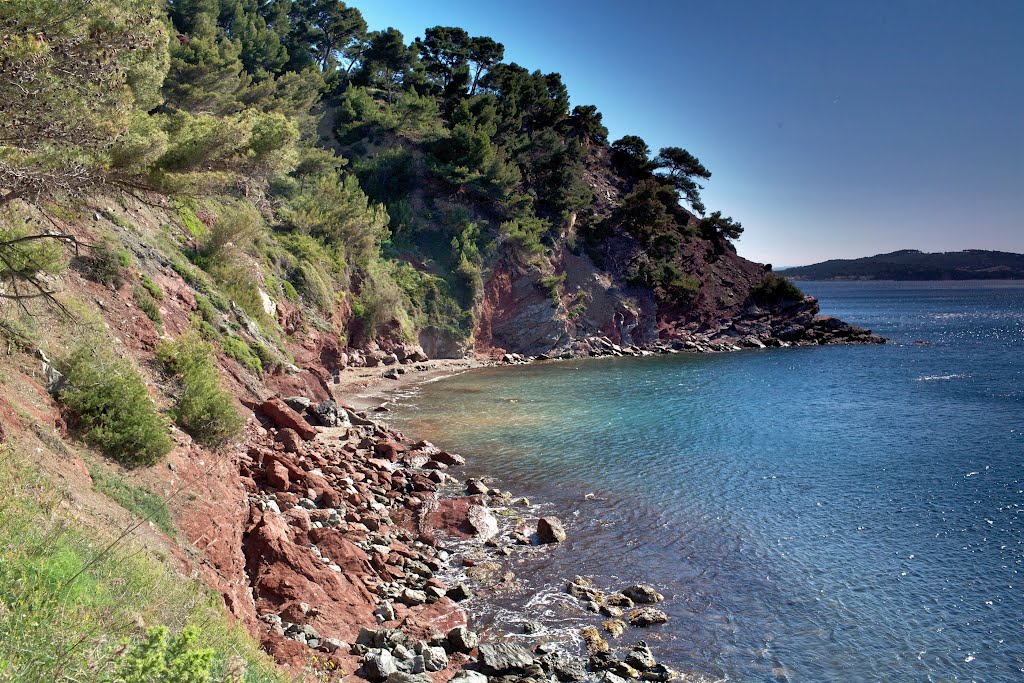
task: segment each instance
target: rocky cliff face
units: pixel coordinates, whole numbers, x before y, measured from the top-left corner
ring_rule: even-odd
[[[478,309],[474,348],[478,353],[535,355],[588,354],[607,347],[589,342],[595,338],[605,338],[617,346],[656,350],[660,348],[726,348],[829,343],[877,343],[883,340],[869,332],[819,314],[816,300],[807,296],[759,306],[753,291],[771,274],[771,267],[742,258],[729,241],[690,235],[683,240],[675,259],[682,273],[697,286],[685,297],[660,299],[651,288],[629,284],[628,271],[631,263],[643,256],[643,247],[614,221],[615,212],[630,188],[600,158],[586,176],[597,198],[592,213],[575,219],[569,233],[559,240],[543,271],[500,258],[490,271]],[[597,223],[612,224],[612,231],[597,243],[571,249],[575,231]],[[545,287],[544,276],[562,279],[556,288]]]

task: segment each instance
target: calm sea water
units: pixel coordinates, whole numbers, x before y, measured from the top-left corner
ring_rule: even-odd
[[[808,283],[800,286],[820,298],[823,309],[892,338],[892,345],[764,350],[720,355],[591,360],[476,371],[422,387],[396,414],[397,426],[467,455],[469,474],[492,474],[500,487],[528,496],[567,521],[570,541],[540,556],[512,561],[525,585],[485,617],[500,620],[514,613],[574,628],[582,615],[559,605],[557,593],[573,574],[589,575],[608,588],[644,580],[666,594],[670,623],[626,638],[646,637],[663,659],[683,669],[738,681],[1024,681],[1024,283]]]

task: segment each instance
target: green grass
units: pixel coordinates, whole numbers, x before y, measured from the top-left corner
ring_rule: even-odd
[[[93,480],[93,488],[107,496],[129,511],[141,518],[149,520],[169,536],[175,537],[176,531],[165,501],[162,497],[146,489],[135,486],[116,474],[103,472],[100,468],[90,468],[90,474]]]
[[[164,294],[161,288],[149,277],[145,274],[141,274],[141,280],[142,284],[152,297],[157,300],[160,301],[164,299]]]
[[[187,680],[240,681],[247,683],[284,683],[270,660],[240,627],[229,625],[220,598],[200,583],[182,578],[169,562],[124,539],[85,529],[63,503],[67,496],[53,487],[23,456],[7,447],[0,449],[0,681],[124,681],[177,680],[162,678],[123,677],[146,652],[153,652],[153,636],[167,628],[168,642],[178,642],[186,654],[212,649],[209,659],[201,662],[211,677]],[[241,679],[231,678],[229,673],[245,669]],[[170,647],[165,655],[177,657]]]

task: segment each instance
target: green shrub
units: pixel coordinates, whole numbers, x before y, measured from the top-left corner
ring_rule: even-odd
[[[209,683],[215,652],[212,648],[203,648],[198,644],[199,630],[194,627],[188,627],[172,638],[166,626],[159,626],[148,630],[146,639],[127,650],[117,665],[113,681],[120,683]]]
[[[768,306],[786,302],[797,302],[802,300],[805,295],[798,287],[789,280],[774,273],[768,272],[760,282],[751,289],[750,296],[759,306]]]
[[[129,362],[117,356],[107,340],[100,341],[93,340],[81,344],[55,364],[67,380],[68,386],[59,392],[59,399],[72,417],[72,422],[81,432],[86,440],[126,466],[139,466],[156,464],[173,447],[166,420],[159,414],[139,373]]]
[[[145,274],[141,274],[141,283],[154,299],[161,301],[164,299],[164,294],[161,288],[149,277]]]
[[[115,249],[113,243],[108,239],[102,239],[92,245],[85,273],[89,279],[109,287],[119,288],[123,282],[122,266],[126,265],[122,263],[120,254],[124,252]]]
[[[236,408],[232,395],[220,387],[217,367],[213,362],[213,348],[193,333],[172,342],[162,342],[157,349],[157,358],[168,372],[172,373],[181,383],[182,391],[176,402],[172,412],[178,425],[192,436],[198,442],[212,447],[222,446],[240,434],[243,421]]]
[[[121,267],[126,268],[130,266],[131,262],[131,254],[127,250],[123,249],[116,250],[117,261]]]
[[[257,356],[246,342],[238,337],[230,335],[222,339],[222,347],[225,353],[230,357],[235,359],[251,372],[257,376],[262,374],[263,368],[260,358]]]
[[[117,475],[105,472],[98,468],[90,468],[90,475],[92,479],[94,489],[101,492],[129,511],[144,519],[151,521],[169,536],[174,536],[176,532],[164,499],[160,496],[147,489],[137,487]]]
[[[542,277],[537,281],[540,286],[552,300],[557,301],[559,289],[567,278],[564,272],[559,274]]]
[[[216,325],[219,321],[220,317],[209,298],[202,294],[197,294],[195,297],[197,309],[203,321],[211,325]]]
[[[162,319],[157,300],[151,295],[149,291],[141,286],[135,286],[133,292],[138,306],[144,313],[154,324],[159,332],[162,328]]]

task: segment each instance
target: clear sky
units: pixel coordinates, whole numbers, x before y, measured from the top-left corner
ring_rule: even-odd
[[[395,26],[410,40],[432,25],[458,25],[475,35],[488,35],[506,45],[506,59],[530,68],[561,73],[575,104],[597,104],[613,138],[638,133],[654,150],[673,144],[689,149],[714,173],[704,192],[705,205],[743,222],[746,232],[738,244],[742,256],[782,266],[869,255],[904,248],[938,251],[978,248],[1024,252],[1024,0],[886,0],[882,1],[712,0],[513,0],[354,0],[373,30]]]

